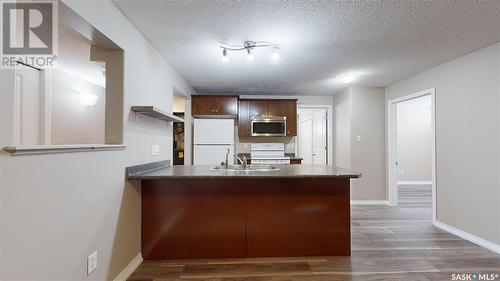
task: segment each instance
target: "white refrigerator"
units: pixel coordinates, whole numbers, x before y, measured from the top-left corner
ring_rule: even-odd
[[[194,165],[216,165],[225,161],[227,149],[231,150],[230,151],[228,158],[230,164],[234,163],[234,148],[235,134],[234,119],[194,119],[194,157],[193,159]]]

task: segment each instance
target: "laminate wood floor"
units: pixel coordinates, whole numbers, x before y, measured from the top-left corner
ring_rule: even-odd
[[[398,185],[398,206],[406,208],[427,208],[432,209],[432,185]]]
[[[260,281],[264,280],[275,281],[309,280],[313,281],[340,280],[410,280],[418,281],[451,280],[452,274],[471,273],[471,272],[500,274],[500,255],[440,230],[431,225],[431,208],[425,205],[411,204],[406,206],[395,208],[383,206],[352,206],[352,257],[344,257],[253,258],[201,260],[145,261],[128,280],[145,280],[166,281],[170,280],[251,281]],[[500,280],[500,275],[495,279]]]

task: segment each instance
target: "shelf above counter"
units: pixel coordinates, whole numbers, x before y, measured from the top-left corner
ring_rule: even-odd
[[[170,114],[157,108],[153,106],[132,106],[130,110],[136,113],[145,115],[154,118],[170,122],[184,122],[184,119],[183,119],[172,114]]]

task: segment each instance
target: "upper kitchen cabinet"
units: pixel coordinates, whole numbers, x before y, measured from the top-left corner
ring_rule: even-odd
[[[249,111],[250,117],[259,116],[267,116],[269,115],[268,110],[268,101],[266,100],[249,100]]]
[[[250,109],[250,100],[240,100],[239,103],[238,127],[238,136],[243,137],[247,137],[251,136],[251,130]]]
[[[282,104],[285,105],[285,113],[287,125],[286,128],[287,132],[287,136],[297,136],[297,100],[293,99],[294,100],[284,100]]]
[[[238,96],[220,95],[192,95],[192,114],[194,117],[217,118],[236,118],[238,115]]]
[[[239,100],[239,109],[238,132],[239,136],[247,137],[251,136],[251,123],[252,117],[286,117],[286,136],[297,136],[297,107],[296,109],[297,99],[248,99],[248,100]]]

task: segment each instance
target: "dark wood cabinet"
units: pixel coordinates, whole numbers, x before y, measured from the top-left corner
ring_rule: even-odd
[[[216,97],[214,96],[192,96],[192,114],[193,116],[198,115],[212,115],[215,113],[216,101]]]
[[[236,118],[238,115],[238,96],[220,95],[193,95],[192,98],[192,115],[196,117],[221,117]]]
[[[286,116],[287,128],[286,136],[297,136],[297,99],[249,99],[247,100],[239,100],[239,109],[238,132],[239,136],[247,137],[251,136],[251,118],[255,116]]]
[[[268,100],[268,108],[267,112],[269,116],[287,116],[288,112],[288,105],[289,101],[285,100]]]
[[[251,136],[250,129],[251,131],[250,120],[250,101],[248,100],[240,100],[239,103],[238,127],[238,135],[241,137],[247,137]]]
[[[287,136],[297,136],[297,101],[295,100],[287,100],[282,103],[286,105],[286,115],[285,113],[287,125],[286,128],[287,132]]]
[[[216,99],[216,113],[219,115],[232,115],[237,116],[238,112],[238,97],[236,96],[217,96]]]
[[[264,116],[268,115],[268,104],[267,100],[250,100],[250,106],[249,104],[250,114],[250,118],[254,116]]]
[[[277,256],[287,257],[306,256],[349,256],[351,247],[350,216],[350,178],[325,178],[312,176],[297,178],[251,178],[241,179],[227,178],[221,179],[215,177],[206,179],[190,178],[167,178],[147,180],[142,181],[141,243],[142,253],[145,260],[264,257]]]

